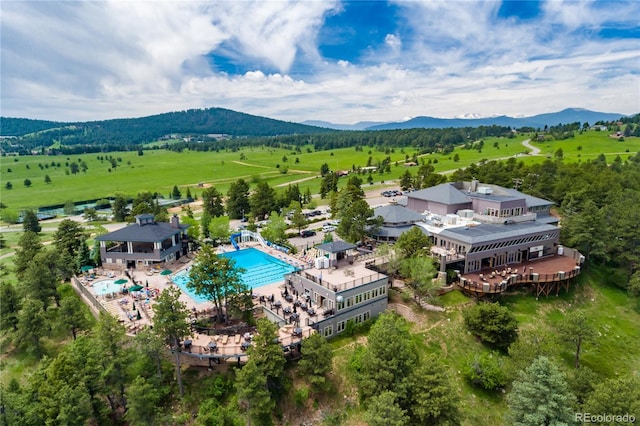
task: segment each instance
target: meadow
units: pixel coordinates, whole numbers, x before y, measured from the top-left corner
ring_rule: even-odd
[[[110,197],[118,193],[134,197],[140,191],[158,192],[167,198],[175,184],[184,193],[188,186],[194,196],[200,192],[198,184],[213,185],[225,194],[230,184],[241,178],[252,183],[263,180],[274,186],[283,186],[296,181],[304,192],[308,186],[314,195],[320,191],[320,167],[325,163],[333,170],[347,170],[367,166],[370,157],[373,165],[390,155],[392,162],[391,172],[383,174],[374,173],[375,188],[391,184],[408,169],[402,164],[417,151],[410,147],[389,149],[387,153],[368,146],[359,151],[352,147],[315,152],[309,147],[302,147],[300,152],[266,147],[250,147],[235,151],[213,152],[175,152],[162,149],[145,150],[141,157],[136,151],[64,156],[38,156],[2,157],[1,171],[2,179],[2,202],[12,210],[47,206]],[[421,156],[425,161],[431,160],[436,172],[449,172],[472,163],[516,156],[520,162],[540,162],[553,157],[558,148],[562,148],[564,161],[583,161],[605,154],[609,162],[618,154],[624,159],[640,150],[640,140],[633,138],[620,142],[604,133],[592,131],[578,135],[573,139],[561,141],[547,141],[531,144],[542,150],[538,156],[526,155],[529,150],[521,144],[529,136],[521,134],[514,138],[487,138],[481,151],[458,146],[449,154],[434,153]],[[70,173],[70,166],[73,161],[86,163],[87,169],[76,174]],[[107,157],[115,157],[117,167],[113,167]],[[32,182],[29,187],[24,185],[25,178]],[[45,176],[49,176],[51,183],[45,183]],[[12,189],[6,189],[7,182],[11,183]],[[413,174],[417,168],[408,168]]]
[[[601,378],[625,377],[640,372],[640,330],[637,325],[640,321],[640,313],[635,310],[633,300],[621,289],[607,282],[607,271],[594,268],[581,276],[568,293],[535,299],[532,295],[524,292],[506,294],[500,301],[514,313],[518,321],[520,331],[538,331],[554,336],[564,312],[577,308],[583,310],[595,325],[597,336],[595,343],[584,344],[581,364],[591,369]],[[463,322],[462,311],[475,301],[457,290],[440,297],[447,311],[442,313],[424,311],[414,305],[414,312],[418,320],[411,324],[412,337],[421,354],[436,354],[447,366],[450,377],[460,399],[459,407],[465,417],[463,425],[505,424],[504,418],[507,411],[506,395],[510,389],[489,391],[473,386],[464,378],[462,373],[473,356],[491,351],[469,332]],[[365,342],[361,336],[349,337],[339,337],[331,341],[334,352],[334,366],[341,393],[351,395],[355,393],[355,385],[350,376],[349,361],[357,346]],[[556,340],[553,345],[553,358],[571,378],[575,372],[572,349]],[[363,413],[357,410],[347,411],[348,425],[357,424]],[[510,360],[509,356],[493,352],[491,356],[498,356],[505,369],[509,372]],[[392,302],[405,303],[398,296],[391,292]]]

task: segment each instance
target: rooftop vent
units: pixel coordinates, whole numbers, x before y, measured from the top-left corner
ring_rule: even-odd
[[[488,195],[492,194],[493,190],[489,187],[478,187],[477,192],[480,194]]]

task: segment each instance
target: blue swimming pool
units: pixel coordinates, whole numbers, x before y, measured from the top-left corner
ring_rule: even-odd
[[[115,284],[115,280],[111,279],[106,279],[104,280],[97,281],[92,284],[92,286],[96,295],[100,296],[108,294],[120,294],[124,285],[119,284]]]
[[[296,268],[284,261],[254,248],[246,249],[224,253],[220,255],[234,260],[237,267],[243,268],[246,271],[240,275],[242,282],[253,289],[269,284],[283,280],[283,276],[296,270]],[[184,270],[172,277],[173,282],[197,302],[201,303],[208,300],[187,288],[188,276],[188,272]]]

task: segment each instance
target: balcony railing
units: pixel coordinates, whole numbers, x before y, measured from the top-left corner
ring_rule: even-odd
[[[321,280],[316,276],[305,271],[300,271],[296,274],[292,274],[289,279],[295,281],[296,275],[309,281],[311,281],[331,291],[338,292],[354,288],[387,278],[387,276],[378,272],[362,277],[357,278],[349,281],[338,283],[331,283],[324,280]]]

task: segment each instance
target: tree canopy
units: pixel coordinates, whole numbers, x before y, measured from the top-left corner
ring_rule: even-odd
[[[212,302],[216,308],[218,315],[218,319],[221,323],[225,318],[224,307],[228,299],[235,295],[246,291],[247,289],[240,279],[241,268],[236,268],[232,259],[217,255],[211,246],[203,246],[189,271],[189,280],[188,287]]]
[[[535,359],[531,365],[524,370],[519,379],[513,382],[512,389],[507,398],[509,409],[507,420],[509,424],[521,426],[562,425],[574,424],[574,398],[569,389],[564,375],[555,364],[545,357],[540,357]]]
[[[518,324],[515,316],[511,313],[507,307],[503,307],[496,303],[480,303],[464,311],[463,314],[465,324],[469,330],[487,344],[503,351],[507,351],[510,345],[517,339],[518,333]]]

